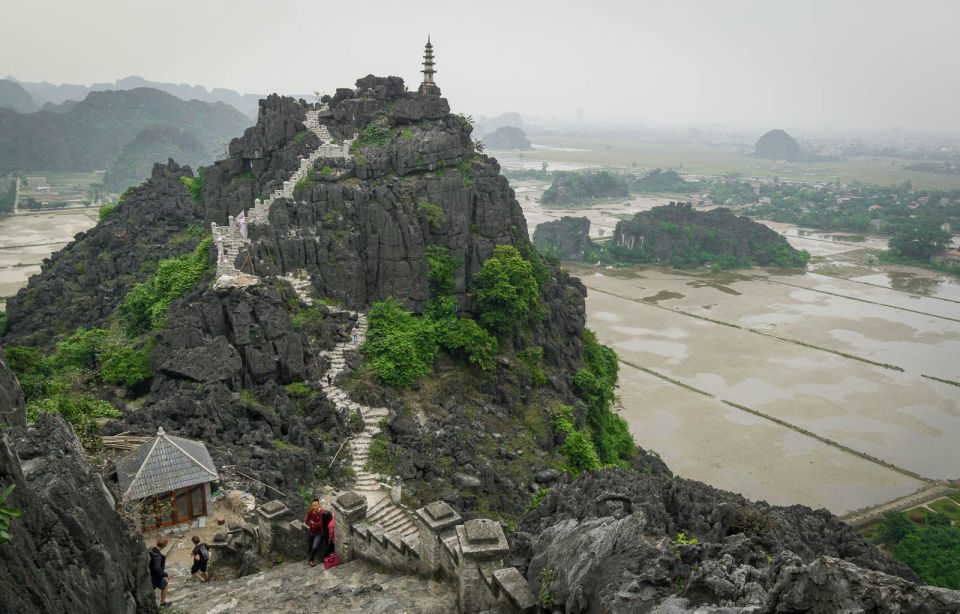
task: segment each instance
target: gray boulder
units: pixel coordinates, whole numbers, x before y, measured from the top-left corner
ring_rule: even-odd
[[[23,515],[13,520],[10,532],[13,539],[0,547],[0,592],[3,612],[80,612],[153,613],[158,611],[149,577],[146,547],[140,535],[131,533],[114,508],[114,501],[100,477],[88,464],[80,444],[71,428],[58,416],[42,415],[30,429],[4,435],[0,442],[0,484],[13,484],[17,487],[5,505],[21,511]]]

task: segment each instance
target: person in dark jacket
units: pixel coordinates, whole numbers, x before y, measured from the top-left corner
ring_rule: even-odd
[[[171,605],[166,599],[168,583],[168,575],[165,569],[166,556],[161,551],[168,545],[169,541],[166,537],[162,536],[158,538],[155,546],[149,550],[150,561],[149,566],[150,573],[153,586],[161,591],[160,598],[160,606]]]
[[[197,578],[202,582],[209,581],[209,576],[207,572],[207,567],[210,553],[208,545],[202,542],[199,537],[195,535],[191,538],[194,545],[192,552],[193,562],[191,570],[191,575]]]

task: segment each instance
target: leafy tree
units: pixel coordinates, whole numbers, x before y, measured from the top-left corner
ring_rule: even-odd
[[[935,221],[928,220],[912,219],[894,230],[888,244],[890,249],[905,257],[921,260],[928,260],[934,255],[946,249],[951,239],[951,234],[941,229]]]
[[[8,316],[5,312],[0,312],[0,337],[4,336],[8,330],[9,323]]]
[[[508,333],[516,326],[526,321],[540,307],[540,296],[539,285],[534,277],[532,264],[523,258],[517,248],[510,245],[500,245],[495,248],[493,256],[486,261],[481,269],[474,277],[473,282],[480,311],[480,322],[488,329],[498,334]]]

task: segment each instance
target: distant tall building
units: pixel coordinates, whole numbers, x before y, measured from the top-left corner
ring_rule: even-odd
[[[440,91],[438,86],[434,83],[434,75],[437,71],[434,69],[433,48],[428,34],[428,40],[425,46],[423,68],[422,72],[424,76],[419,89],[419,93],[430,94],[435,94],[439,95]]]

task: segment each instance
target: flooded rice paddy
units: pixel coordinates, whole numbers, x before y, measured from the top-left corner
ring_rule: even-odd
[[[40,272],[40,263],[55,251],[62,249],[75,235],[88,229],[95,225],[98,211],[96,207],[53,211],[40,213],[24,213],[0,217],[0,309],[2,309],[5,297],[14,295],[21,287],[25,286],[30,276]]]
[[[886,244],[878,237],[828,235],[770,223],[796,246],[818,256],[808,272],[783,272],[761,269],[718,273],[682,271],[656,267],[616,270],[580,265],[567,265],[588,286],[588,324],[621,358],[620,408],[640,446],[657,451],[677,474],[775,504],[801,503],[843,514],[912,493],[930,481],[960,479],[960,317],[960,287],[953,278],[915,268],[877,266],[865,254]],[[555,211],[520,199],[531,226],[554,216]],[[627,208],[594,206],[587,216],[612,225]]]

